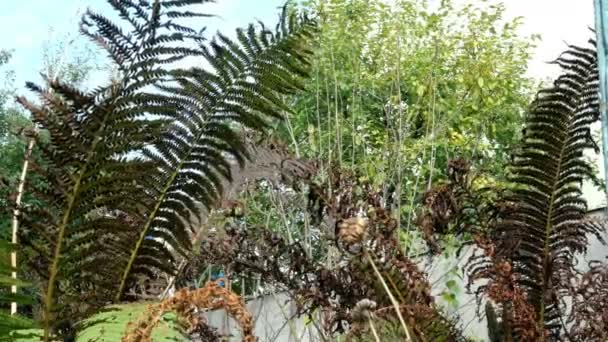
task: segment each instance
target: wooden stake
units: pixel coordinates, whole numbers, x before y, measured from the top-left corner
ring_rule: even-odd
[[[35,142],[35,137],[30,135],[22,169],[19,181],[15,203],[15,209],[13,210],[12,223],[12,243],[14,248],[17,243],[18,219],[20,212],[21,199],[23,194],[28,167],[29,162]],[[17,253],[15,249],[11,253],[11,267],[13,268],[12,275],[13,280],[17,280],[17,274],[16,270],[17,264]],[[17,302],[11,302],[11,315],[15,315],[17,312]],[[17,294],[17,285],[11,285],[11,294]]]

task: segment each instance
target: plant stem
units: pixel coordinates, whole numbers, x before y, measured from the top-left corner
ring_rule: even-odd
[[[410,335],[409,330],[401,313],[400,306],[399,304],[393,295],[381,274],[377,268],[369,252],[366,249],[364,253],[382,284],[392,303],[396,311],[398,317],[404,329],[406,336],[406,341],[411,342],[412,340]]]
[[[376,342],[380,342],[381,341],[373,323],[373,321],[371,317],[369,317],[369,322],[370,328],[374,337],[376,341]]]

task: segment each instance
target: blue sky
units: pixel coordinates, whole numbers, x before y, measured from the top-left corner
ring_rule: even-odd
[[[0,49],[13,50],[13,56],[7,68],[15,72],[15,86],[21,89],[25,81],[39,81],[38,75],[43,66],[43,54],[45,44],[55,47],[58,42],[68,42],[76,37],[74,48],[66,51],[65,59],[70,60],[70,52],[75,53],[82,50],[84,39],[79,37],[77,32],[80,17],[87,7],[92,9],[99,13],[111,15],[112,10],[105,0],[1,0],[0,5],[0,32],[4,32],[0,44]],[[236,27],[244,26],[253,21],[258,19],[271,26],[276,22],[278,7],[283,4],[284,0],[217,0],[217,2],[202,5],[201,10],[206,13],[217,14],[219,18],[204,18],[201,26],[207,26],[209,34],[218,30],[224,32],[233,32]]]

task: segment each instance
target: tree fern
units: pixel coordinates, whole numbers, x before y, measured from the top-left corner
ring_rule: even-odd
[[[165,82],[175,70],[165,67],[166,63],[178,61],[188,56],[199,54],[196,50],[175,44],[187,38],[201,41],[192,31],[182,29],[186,34],[170,32],[176,25],[165,19],[169,15],[162,10],[185,4],[193,1],[153,2],[155,3],[110,0],[110,4],[132,25],[132,32],[128,34],[102,16],[90,11],[83,17],[81,31],[105,49],[120,71],[118,79],[107,86],[84,92],[57,80],[48,79],[44,88],[28,82],[28,87],[38,95],[39,104],[21,97],[17,100],[31,112],[34,122],[49,133],[50,142],[43,147],[45,166],[37,169],[49,184],[49,189],[35,194],[50,204],[45,208],[25,208],[23,218],[23,241],[40,254],[33,262],[47,283],[43,303],[44,340],[49,340],[53,329],[64,335],[72,330],[72,321],[107,303],[115,293],[119,274],[113,265],[121,258],[120,252],[138,228],[136,224],[145,210],[149,193],[143,180],[147,171],[155,166],[152,161],[126,156],[154,142],[167,119],[177,116],[181,103],[167,95],[145,92],[148,86]],[[150,114],[161,115],[160,119],[149,119]]]
[[[49,204],[46,208],[24,208],[22,240],[39,254],[30,261],[46,282],[43,313],[44,339],[48,341],[54,333],[65,336],[74,335],[74,322],[95,312],[102,306],[121,299],[126,290],[134,285],[137,277],[175,272],[174,253],[186,253],[190,248],[191,232],[187,221],[215,202],[222,192],[222,179],[230,179],[231,158],[242,164],[247,156],[238,128],[263,129],[267,124],[266,118],[279,118],[287,109],[280,97],[301,87],[298,79],[307,74],[308,42],[315,23],[306,17],[284,11],[274,32],[251,25],[245,30],[237,30],[237,40],[233,41],[220,34],[206,46],[198,31],[176,23],[175,18],[206,16],[199,13],[182,10],[182,6],[205,2],[192,0],[153,1],[108,0],[126,25],[121,26],[89,10],[82,20],[81,32],[105,49],[120,73],[109,85],[86,92],[50,78],[43,87],[29,83],[28,87],[38,95],[39,104],[21,97],[17,100],[31,112],[34,122],[49,134],[50,142],[41,148],[45,163],[36,169],[48,182],[49,188],[35,194]],[[200,58],[211,67],[177,68],[174,64],[189,56]]]
[[[583,150],[595,146],[590,133],[590,124],[599,119],[598,75],[595,49],[589,48],[571,47],[555,61],[565,71],[550,88],[540,91],[528,112],[522,145],[514,157],[510,171],[514,189],[506,199],[511,209],[506,211],[493,231],[497,256],[510,263],[518,286],[523,290],[535,312],[538,326],[547,329],[556,339],[563,327],[565,304],[559,301],[568,294],[569,280],[574,277],[575,254],[585,252],[588,243],[587,238],[590,233],[598,233],[602,228],[585,218],[587,208],[581,189],[583,178],[593,171],[583,158]],[[475,268],[474,277],[481,276],[488,270],[486,266]]]

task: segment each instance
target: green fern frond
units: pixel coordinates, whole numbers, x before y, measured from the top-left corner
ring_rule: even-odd
[[[15,286],[22,287],[31,285],[19,279],[14,279],[11,274],[15,269],[10,264],[10,256],[11,252],[16,246],[4,241],[0,241],[0,305],[3,309],[0,309],[0,341],[11,341],[11,334],[15,332],[33,328],[35,324],[32,320],[18,315],[11,315],[9,311],[3,308],[14,302],[20,305],[25,304],[30,304],[34,301],[29,296],[10,293],[10,287]]]
[[[140,316],[144,314],[147,308],[152,303],[139,302],[123,305],[114,305],[103,309],[103,311],[90,317],[84,321],[79,323],[80,329],[78,333],[75,337],[75,342],[110,342],[121,341],[128,329],[128,324],[136,321]],[[164,315],[158,325],[152,332],[152,340],[161,342],[163,341],[172,342],[189,340],[174,313],[169,313]],[[4,334],[0,334],[0,341],[15,342],[38,342],[43,336],[43,330],[39,329],[20,329]],[[0,326],[4,325],[4,321],[0,321]],[[4,317],[0,313],[0,319]]]
[[[85,321],[81,323],[82,328],[77,335],[75,341],[80,342],[96,341],[101,342],[110,342],[121,341],[127,329],[129,323],[136,322],[139,317],[144,314],[147,308],[152,303],[143,303],[139,302],[122,305],[117,305],[106,308],[104,311],[89,318]],[[184,332],[180,326],[174,312],[163,316],[159,324],[153,331],[151,340],[160,342],[165,341],[169,342],[184,341],[188,341]]]
[[[6,339],[3,339],[4,336],[0,337],[0,341],[21,342],[39,342],[43,336],[43,330],[39,329],[19,329],[21,330],[16,330],[7,335],[6,334]]]

